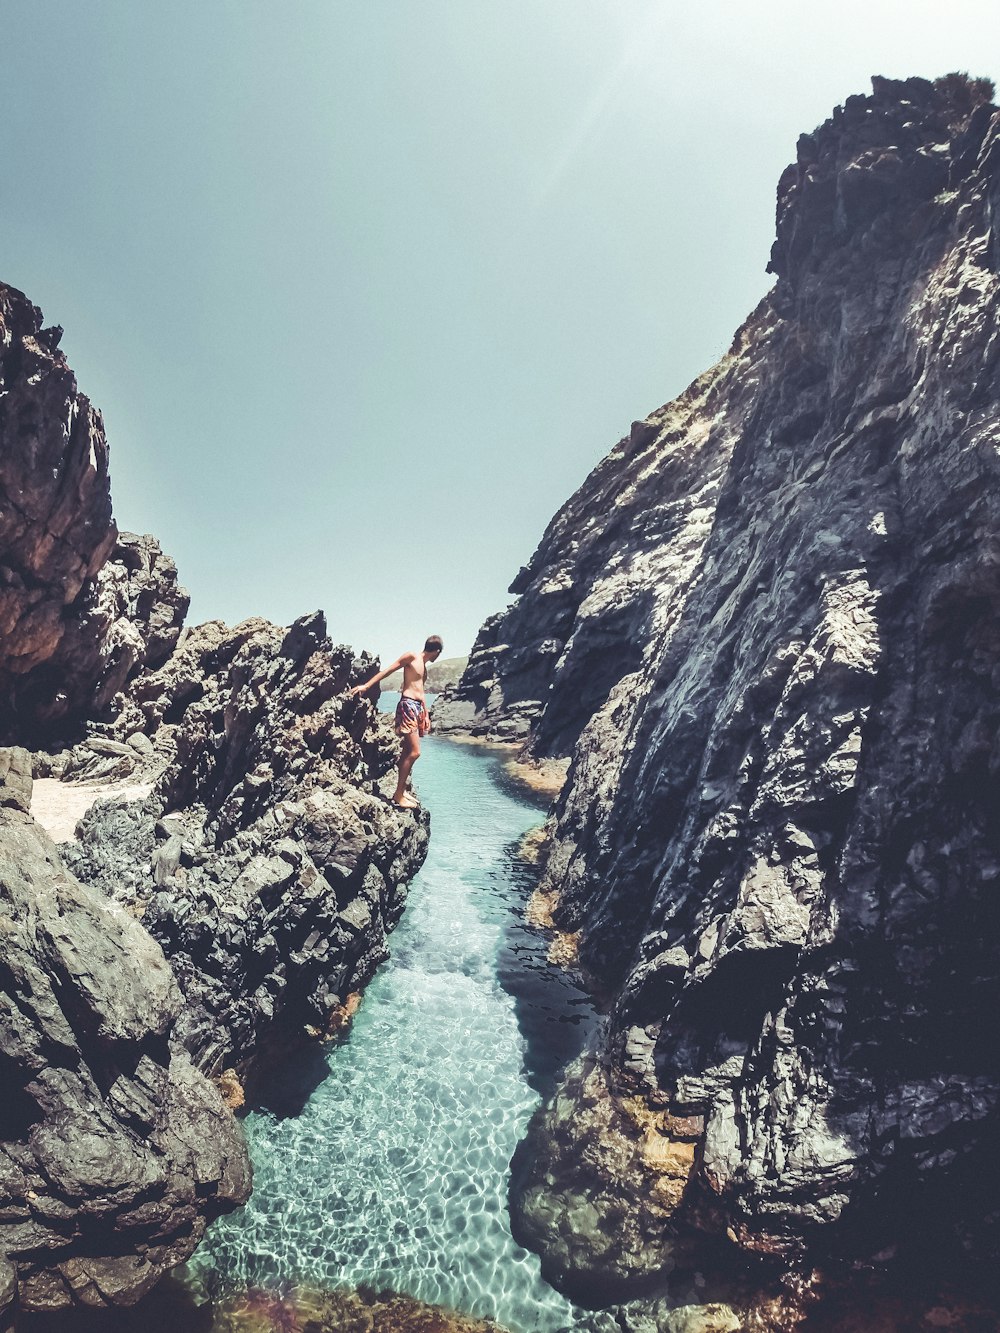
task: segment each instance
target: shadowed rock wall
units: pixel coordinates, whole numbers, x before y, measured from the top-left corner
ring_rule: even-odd
[[[991,1014],[1000,1000],[1000,819],[998,655],[1000,648],[1000,236],[1000,116],[973,83],[874,80],[872,97],[853,97],[799,147],[779,186],[773,287],[720,364],[618,446],[556,519],[516,587],[522,600],[484,629],[459,692],[473,726],[497,732],[504,718],[532,720],[535,751],[557,749],[581,727],[542,885],[559,929],[576,936],[584,966],[617,996],[602,1047],[582,1063],[531,1130],[516,1202],[520,1228],[562,1282],[640,1282],[665,1270],[692,1226],[753,1251],[805,1263],[812,1254],[883,1255],[919,1245],[988,1257],[995,1252],[1000,1049]],[[606,616],[613,657],[622,616],[639,639],[622,680],[598,677],[607,701],[585,722],[576,678]]]

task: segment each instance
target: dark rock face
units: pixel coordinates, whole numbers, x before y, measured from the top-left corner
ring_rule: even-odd
[[[443,734],[458,731],[497,741],[527,741],[535,757],[569,755],[586,721],[605,703],[614,685],[649,662],[673,622],[677,596],[683,590],[709,534],[717,493],[740,422],[716,411],[747,366],[745,357],[734,357],[694,384],[680,400],[637,422],[552,521],[531,561],[510,587],[520,600],[483,624],[458,687],[445,690],[434,703],[434,729]],[[692,415],[698,418],[697,431],[687,429]]]
[[[209,1220],[243,1202],[249,1193],[249,1168],[242,1136],[214,1085],[196,1070],[176,1035],[183,999],[161,950],[132,916],[67,874],[51,841],[30,817],[31,766],[26,750],[0,750],[0,903],[5,943],[0,968],[0,1250],[8,1258],[0,1279],[5,1305],[16,1293],[24,1309],[53,1309],[72,1302],[94,1305],[130,1303],[194,1249]]]
[[[14,733],[25,737],[81,708],[94,681],[80,678],[73,665],[77,646],[91,641],[95,580],[118,536],[112,517],[108,472],[108,452],[100,415],[80,392],[58,344],[61,328],[41,328],[41,312],[19,292],[0,283],[0,700],[0,741]]]
[[[319,613],[285,630],[256,619],[230,629],[216,621],[192,629],[161,669],[139,674],[120,703],[119,736],[141,726],[150,746],[140,755],[132,741],[88,741],[120,748],[107,761],[156,778],[153,792],[145,802],[97,804],[83,821],[80,844],[63,849],[67,862],[83,881],[94,884],[141,919],[167,954],[188,1003],[178,1026],[199,1067],[216,1074],[229,1064],[244,1069],[263,1048],[310,1030],[319,1033],[386,956],[385,939],[403,911],[406,887],[426,853],[428,816],[395,810],[379,791],[380,781],[392,782],[397,749],[387,722],[373,717],[370,703],[346,697],[347,686],[371,672],[372,663],[330,643]]]
[[[371,674],[372,663],[330,643],[321,614],[302,619],[286,630],[261,621],[183,629],[189,598],[154,538],[117,533],[111,515],[106,446],[99,416],[81,395],[58,347],[58,330],[41,330],[41,315],[21,294],[0,286],[0,739],[39,747],[0,752],[0,912],[8,938],[0,971],[0,1312],[15,1289],[24,1308],[131,1302],[191,1251],[210,1219],[245,1199],[249,1186],[246,1155],[233,1118],[206,1077],[232,1064],[240,1071],[304,1030],[315,1037],[345,1021],[379,961],[426,848],[428,816],[393,810],[378,794],[397,757],[391,731],[365,701],[346,698],[346,686]],[[91,886],[80,886],[27,813],[34,773],[90,782],[127,778],[152,788],[149,799],[99,804],[87,818],[83,844],[65,855]]]
[[[536,750],[557,750],[582,725],[580,671],[609,626],[590,702],[608,696],[580,732],[544,875],[560,930],[578,933],[583,964],[618,994],[603,1044],[534,1123],[516,1204],[520,1227],[560,1281],[583,1284],[606,1273],[632,1283],[663,1271],[691,1227],[783,1260],[880,1254],[921,1244],[982,1257],[995,1255],[1000,1047],[990,1015],[1000,1003],[997,660],[1000,649],[1000,236],[1000,114],[966,84],[875,80],[873,97],[853,97],[800,146],[779,187],[774,286],[718,366],[619,445],[556,519],[516,587],[518,605],[485,627],[459,692],[474,727],[496,733],[502,719],[531,719]],[[631,1128],[621,1105],[638,1096],[649,1111],[646,1129]],[[626,656],[619,630],[639,639],[622,680],[611,680]]]
[[[190,598],[176,582],[176,568],[152,538],[118,533],[112,517],[107,445],[101,415],[82,394],[58,344],[61,328],[43,329],[41,312],[21,293],[0,283],[0,701],[0,742],[15,740],[41,744],[104,710],[137,666],[161,664],[177,640]]]

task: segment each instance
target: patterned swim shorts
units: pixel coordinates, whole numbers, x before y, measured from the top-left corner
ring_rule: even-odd
[[[400,699],[396,707],[394,728],[397,735],[404,735],[416,732],[418,736],[425,736],[430,731],[430,722],[428,713],[425,703],[421,700],[404,695]]]

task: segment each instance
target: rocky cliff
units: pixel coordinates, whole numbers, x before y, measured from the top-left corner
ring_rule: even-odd
[[[326,1037],[346,1025],[404,907],[405,887],[426,854],[428,816],[393,808],[382,796],[394,783],[395,749],[391,729],[366,700],[348,698],[348,687],[373,674],[375,663],[331,642],[319,612],[284,628],[262,621],[184,627],[189,598],[155,539],[118,532],[112,518],[107,449],[100,417],[81,394],[58,346],[60,329],[43,329],[40,312],[20,293],[0,285],[0,743],[34,748],[0,750],[0,895],[6,940],[0,971],[0,1313],[15,1298],[25,1310],[135,1301],[164,1271],[189,1256],[209,1220],[246,1199],[250,1173],[239,1129],[208,1076],[219,1076],[233,1104],[243,1096],[238,1079],[301,1039]],[[55,848],[28,814],[34,775],[96,785],[128,778],[132,799],[99,800],[83,821],[80,844]]]
[[[101,416],[81,393],[58,345],[63,330],[57,327],[42,328],[42,313],[19,292],[0,283],[0,493],[0,742],[15,733],[24,737],[74,711],[97,680],[80,681],[71,665],[79,645],[93,646],[99,636],[93,620],[95,580],[116,541],[108,478],[108,453]]]
[[[82,394],[59,346],[61,327],[42,328],[42,314],[21,292],[0,283],[0,742],[47,743],[70,734],[82,718],[100,716],[137,666],[161,664],[177,640],[190,599],[177,585],[176,567],[152,538],[118,533],[112,515],[107,445],[101,415]]]
[[[167,1269],[189,1256],[210,1219],[244,1201],[249,1193],[249,1167],[241,1134],[213,1084],[195,1069],[177,1033],[183,998],[160,948],[128,913],[67,875],[53,844],[28,814],[32,786],[30,754],[22,749],[0,750],[0,902],[4,939],[0,978],[0,1311],[17,1295],[25,1309],[52,1309],[73,1302],[97,1306],[135,1300]]]
[[[67,866],[145,923],[170,960],[188,1002],[178,1026],[199,1067],[217,1074],[227,1065],[244,1071],[261,1051],[328,1030],[386,955],[385,941],[405,905],[405,888],[427,853],[428,815],[397,810],[384,798],[394,785],[396,748],[388,722],[374,716],[369,702],[347,697],[346,690],[378,667],[328,639],[323,615],[315,614],[285,630],[258,619],[230,629],[216,621],[194,628],[159,670],[140,672],[120,699],[115,725],[81,742],[64,763],[86,775],[93,761],[107,776],[146,776],[153,784],[147,800],[98,802],[81,823],[79,844],[62,848]]]
[[[591,974],[615,996],[603,1043],[573,1070],[531,1131],[514,1200],[519,1227],[561,1282],[640,1284],[668,1271],[692,1234],[806,1267],[835,1255],[881,1263],[897,1252],[995,1257],[1000,1049],[991,1014],[1000,1000],[999,842],[1000,462],[1000,118],[985,84],[952,75],[940,82],[879,80],[806,136],[779,184],[772,290],[738,333],[729,354],[676,401],[636,425],[559,514],[513,588],[520,601],[484,627],[460,688],[437,719],[491,734],[528,735],[536,754],[575,748],[544,871],[545,904]]]

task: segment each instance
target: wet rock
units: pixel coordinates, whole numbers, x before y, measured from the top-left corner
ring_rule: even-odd
[[[574,1074],[533,1126],[515,1209],[546,1262],[571,1286],[621,1269],[607,1241],[620,1230],[635,1282],[661,1274],[687,1236],[703,1230],[743,1250],[797,1266],[836,1253],[859,1257],[920,1246],[995,1263],[1000,1046],[982,1016],[1000,1003],[996,924],[1000,616],[998,451],[1000,112],[956,99],[959,77],[940,83],[878,80],[805,140],[779,185],[774,288],[739,331],[728,354],[679,398],[632,429],[551,524],[535,557],[513,586],[520,601],[484,626],[457,695],[485,733],[537,706],[532,744],[540,754],[575,744],[567,787],[559,800],[540,885],[557,930],[579,935],[581,965],[617,995],[601,1052],[608,1106],[593,1105]],[[702,1125],[690,1179],[654,1226],[643,1225],[657,1172],[636,1148],[613,1152],[622,1103],[634,1097],[679,1122]]]
[[[0,912],[6,925],[0,996],[0,1061],[4,1090],[0,1115],[0,1248],[15,1272],[20,1308],[54,1309],[73,1302],[96,1306],[131,1303],[151,1287],[163,1272],[190,1255],[210,1219],[242,1203],[249,1193],[249,1167],[240,1132],[212,1084],[194,1068],[175,1031],[183,1000],[161,950],[133,918],[67,874],[52,843],[26,812],[23,778],[30,757],[24,752],[0,751]],[[0,1269],[0,1296],[10,1295],[11,1272]]]
[[[730,1306],[717,1303],[701,1305],[671,1306],[665,1300],[653,1304],[643,1312],[632,1312],[624,1306],[619,1326],[623,1333],[738,1333],[744,1326],[740,1318]]]

